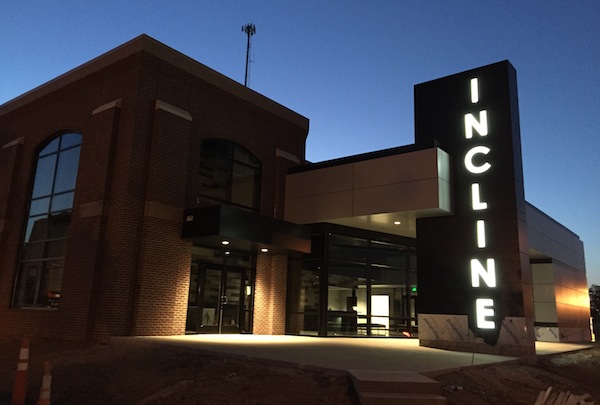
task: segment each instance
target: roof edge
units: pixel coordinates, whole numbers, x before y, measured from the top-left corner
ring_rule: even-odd
[[[0,114],[8,113],[56,90],[83,78],[101,69],[109,66],[125,58],[141,51],[146,52],[208,82],[213,85],[226,91],[243,100],[253,104],[308,131],[309,120],[305,117],[222,74],[145,34],[141,34],[127,42],[100,55],[22,94],[0,106]]]
[[[415,144],[410,144],[374,151],[368,152],[317,162],[308,162],[302,165],[291,167],[289,170],[289,174],[321,169],[340,165],[356,163],[369,160],[401,154],[436,148],[443,149],[437,145]]]
[[[532,204],[527,201],[525,201],[527,207],[531,209],[539,214],[547,220],[562,228],[562,229],[578,239],[580,241],[582,241],[580,237],[580,236],[563,224]]]

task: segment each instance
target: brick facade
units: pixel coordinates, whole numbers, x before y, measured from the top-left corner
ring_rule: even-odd
[[[81,340],[111,335],[168,335],[185,333],[192,242],[181,238],[183,211],[195,205],[201,139],[218,138],[232,141],[247,149],[262,162],[260,214],[282,219],[285,175],[289,166],[297,163],[281,157],[281,150],[303,162],[308,124],[306,119],[146,36],[142,36],[0,107],[0,309],[0,331],[7,334],[35,334]],[[12,307],[11,303],[37,153],[47,141],[64,132],[77,132],[83,136],[78,174],[63,274],[59,309],[28,309]],[[265,271],[283,293],[265,295],[266,305],[256,296],[255,319],[260,319],[260,329],[276,333],[285,333],[285,279],[287,260],[284,255],[260,258],[257,282]],[[273,309],[275,304],[276,314],[265,315],[262,308]]]

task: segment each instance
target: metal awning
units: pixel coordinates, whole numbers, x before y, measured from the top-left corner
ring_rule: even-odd
[[[216,205],[207,207],[189,209],[185,210],[182,231],[182,238],[192,240],[196,243],[217,248],[223,247],[223,241],[228,242],[228,247],[235,250],[253,252],[265,248],[274,253],[283,253],[287,251],[293,251],[303,253],[311,253],[311,236],[309,227],[269,217],[239,208],[225,205]]]

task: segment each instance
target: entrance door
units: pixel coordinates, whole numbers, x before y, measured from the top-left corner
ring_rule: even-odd
[[[189,331],[207,333],[239,333],[243,331],[245,322],[243,300],[245,289],[244,271],[229,268],[225,269],[218,266],[193,262],[191,270],[190,291],[188,314],[186,329]]]

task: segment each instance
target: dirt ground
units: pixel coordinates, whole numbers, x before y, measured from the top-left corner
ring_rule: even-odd
[[[50,361],[52,366],[52,404],[138,404],[142,405],[165,404],[238,404],[242,405],[317,404],[355,405],[359,402],[347,375],[341,372],[321,370],[265,360],[248,359],[232,356],[135,343],[88,344],[33,338],[30,342],[30,357],[27,392],[30,404],[37,403],[45,361]],[[539,392],[551,386],[556,390],[567,390],[578,394],[589,393],[600,405],[600,346],[593,349],[541,358],[535,366],[511,364],[466,369],[435,377],[442,383],[442,394],[449,399],[449,404],[473,405],[498,404],[533,404]],[[10,394],[12,390],[20,343],[17,339],[0,338],[0,404],[10,403]]]
[[[539,357],[536,365],[510,364],[471,368],[435,377],[442,385],[442,394],[448,398],[449,405],[483,405],[524,404],[533,405],[539,393],[551,387],[554,393],[561,392],[568,392],[580,396],[588,393],[591,397],[586,404],[593,400],[596,404],[600,404],[600,346],[597,345],[591,349]]]

